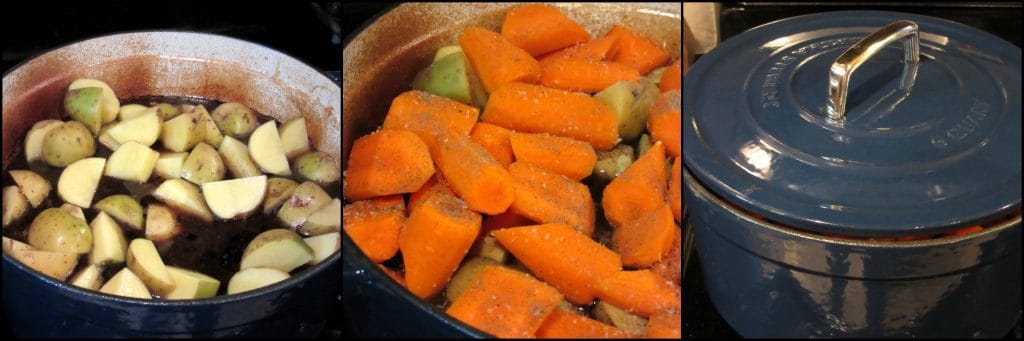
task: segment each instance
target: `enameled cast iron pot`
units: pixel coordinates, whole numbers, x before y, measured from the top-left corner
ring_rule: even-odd
[[[340,161],[340,88],[326,76],[293,58],[260,45],[216,35],[180,32],[140,32],[99,37],[58,48],[28,61],[3,76],[3,164],[5,172],[30,125],[40,120],[60,117],[62,99],[68,83],[77,78],[94,78],[106,81],[122,99],[145,95],[195,96],[243,103],[280,121],[301,116],[305,117],[313,146]],[[143,300],[113,296],[83,289],[50,278],[3,254],[3,306],[15,333],[22,337],[202,337],[257,336],[263,337],[316,336],[322,328],[333,306],[339,304],[341,255],[336,253],[314,268],[305,270],[282,282],[242,294],[183,301]]]
[[[684,192],[709,295],[723,318],[746,337],[1001,337],[1018,318],[1021,305],[1021,185],[1021,49],[988,34],[950,21],[904,13],[855,11],[807,15],[766,24],[729,39],[698,61],[685,77],[683,114]],[[972,225],[987,226],[982,232],[959,236],[916,241],[855,240],[825,236],[882,237],[938,235]]]
[[[343,56],[343,155],[347,155],[352,142],[357,138],[375,130],[383,121],[393,98],[411,88],[410,83],[417,72],[429,65],[437,48],[458,43],[458,37],[466,27],[474,25],[498,31],[507,10],[517,5],[512,3],[474,3],[440,4],[411,3],[398,6],[372,21],[347,43]],[[443,310],[414,296],[387,276],[353,244],[343,232],[344,276],[344,304],[352,324],[360,336],[439,337],[483,337],[487,335],[445,314]],[[620,24],[651,38],[676,60],[681,56],[681,3],[643,4],[551,3],[585,27],[592,36],[602,35],[615,24]]]

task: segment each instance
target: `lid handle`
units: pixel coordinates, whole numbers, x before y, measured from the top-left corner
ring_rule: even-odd
[[[837,58],[830,68],[829,93],[827,107],[827,114],[829,119],[835,121],[841,121],[845,115],[849,81],[851,75],[857,68],[887,45],[902,38],[904,53],[904,63],[907,65],[919,63],[919,42],[918,25],[912,21],[902,20],[892,23],[878,30],[859,41]]]

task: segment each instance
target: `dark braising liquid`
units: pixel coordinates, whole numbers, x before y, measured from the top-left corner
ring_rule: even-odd
[[[224,220],[216,219],[209,224],[180,212],[175,216],[183,229],[179,236],[167,242],[155,242],[165,264],[201,272],[221,281],[218,295],[225,295],[229,279],[239,270],[242,254],[249,242],[262,232],[274,228],[288,228],[277,220],[276,215],[262,215],[262,205],[247,219]],[[28,169],[48,180],[52,188],[45,201],[37,208],[32,209],[16,223],[2,230],[5,236],[27,243],[27,229],[36,215],[47,208],[60,207],[63,203],[57,192],[58,179],[64,168],[51,167],[42,162],[29,164],[19,150],[3,174],[3,186],[15,185],[7,170]],[[145,211],[148,204],[158,202],[149,194],[165,180],[153,174],[147,183],[135,183],[103,176],[93,198],[92,205],[108,196],[116,194],[127,194],[139,201]],[[121,104],[138,104],[149,106],[159,103],[203,105],[211,113],[221,102],[204,98],[148,96],[121,101]],[[119,223],[128,242],[136,238],[144,238],[144,232]],[[122,264],[104,266],[104,280],[109,279],[126,265]],[[95,157],[109,158],[111,151],[97,141]],[[340,198],[340,186],[330,186],[324,189],[333,198]],[[87,222],[92,222],[98,212],[95,208],[83,209]],[[88,266],[88,254],[83,254],[73,274]],[[272,119],[253,110],[261,124]],[[307,269],[308,265],[292,270],[292,276]],[[158,151],[168,152],[159,148],[159,141],[151,147]],[[291,179],[299,183],[304,182],[293,173]],[[231,178],[231,172],[225,172],[225,179]],[[310,120],[307,124],[317,124]],[[268,175],[268,179],[277,175]]]

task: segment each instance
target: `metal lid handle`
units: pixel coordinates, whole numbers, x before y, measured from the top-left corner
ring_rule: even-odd
[[[857,68],[887,45],[897,40],[903,40],[904,58],[904,64],[919,64],[919,42],[918,25],[912,21],[900,20],[892,23],[878,30],[859,41],[837,58],[830,68],[829,93],[827,107],[827,114],[829,119],[836,121],[842,120],[846,111],[846,103],[850,76]]]

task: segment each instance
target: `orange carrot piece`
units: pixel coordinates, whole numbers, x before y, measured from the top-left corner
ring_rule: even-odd
[[[680,339],[682,334],[681,313],[679,309],[670,308],[661,311],[651,316],[647,323],[646,338],[665,338]]]
[[[567,312],[560,309],[555,309],[550,313],[548,317],[536,332],[537,338],[629,338],[631,335],[622,330],[617,328],[586,317]]]
[[[537,223],[517,213],[516,213],[512,209],[497,215],[488,216],[483,219],[483,225],[482,227],[483,233],[489,233],[490,231],[512,227],[515,227],[531,225],[535,225]]]
[[[501,229],[490,233],[535,275],[556,288],[572,303],[584,305],[591,304],[595,294],[595,286],[598,281],[611,276],[621,269],[621,262],[618,255],[586,236],[563,224],[547,224]]]
[[[602,204],[606,218],[613,227],[618,228],[631,221],[638,219],[660,207],[665,202],[666,186],[666,170],[663,143],[655,142],[651,149],[639,158],[616,178],[606,186],[603,193]]]
[[[500,163],[507,169],[514,160],[514,154],[509,140],[509,136],[512,131],[498,126],[482,122],[478,122],[474,126],[469,136],[473,141],[482,146]]]
[[[616,52],[611,61],[617,62],[631,67],[638,71],[641,75],[645,75],[653,69],[665,63],[669,60],[669,55],[656,45],[649,40],[619,25],[615,25],[608,35],[618,37]]]
[[[488,93],[492,93],[503,85],[513,82],[535,83],[540,78],[540,67],[538,62],[528,53],[497,33],[478,27],[470,27],[465,30],[459,40],[460,45],[473,70],[480,79],[483,86]]]
[[[400,195],[383,197],[355,202],[344,207],[343,212],[344,230],[358,247],[375,263],[381,263],[391,258],[397,253],[399,246],[399,234],[406,220],[404,201]]]
[[[943,234],[944,237],[948,237],[961,236],[970,234],[982,231],[984,229],[980,226],[975,225],[977,226],[973,226],[956,230]]]
[[[464,136],[452,134],[441,140],[437,151],[434,155],[434,161],[454,192],[468,204],[470,209],[479,212],[489,214],[497,214],[505,211],[515,198],[513,182],[507,170],[488,153],[486,149]]]
[[[578,181],[589,176],[592,172],[597,159],[596,153],[590,144],[566,137],[554,136],[547,134],[531,134],[517,133],[510,135],[510,143],[516,159],[520,162],[531,164],[565,176],[573,180]]]
[[[515,190],[515,198],[509,210],[538,223],[562,223],[589,237],[593,234],[595,218],[594,204],[587,186],[558,174],[521,162],[516,162],[509,168],[509,172],[513,179]]]
[[[624,81],[639,82],[640,74],[632,68],[623,64],[598,60],[578,58],[562,58],[541,65],[541,71],[540,84],[548,87],[572,91],[594,93],[598,92],[619,81]]]
[[[681,305],[679,287],[673,283],[648,270],[639,270],[637,271],[619,271],[598,282],[595,286],[595,293],[598,298],[616,306],[643,317],[650,317],[665,309],[679,309]]]
[[[506,338],[523,338],[532,337],[550,313],[556,309],[563,296],[556,290],[548,285],[533,278],[527,274],[499,266],[486,266],[476,279],[451,305],[445,312],[459,320],[497,337]]]
[[[539,4],[533,4],[516,7],[507,13],[502,26],[501,35],[514,45],[520,47],[532,56],[537,56],[590,40],[590,36],[583,27],[558,10],[550,6]]]
[[[403,287],[406,287],[405,281],[403,276],[395,270],[392,269],[381,264],[378,264],[379,268],[387,274],[391,278]]]
[[[416,90],[411,90],[401,94],[394,99],[383,124],[384,129],[407,130],[417,134],[432,152],[436,148],[438,139],[451,132],[467,136],[478,119],[479,113],[478,109],[447,98]]]
[[[666,92],[672,90],[681,90],[681,60],[678,60],[669,66],[662,75],[662,77],[659,84],[661,92]]]
[[[482,116],[483,121],[520,132],[535,133],[548,133],[553,135],[569,137],[589,143],[597,150],[610,150],[620,140],[618,134],[618,124],[614,114],[609,107],[602,102],[584,94],[519,83],[512,83],[491,94]]]
[[[647,127],[651,135],[651,141],[661,141],[665,144],[666,154],[675,157],[680,156],[681,148],[681,93],[678,89],[661,93],[649,112]]]
[[[465,202],[453,196],[441,194],[428,197],[411,212],[405,227],[401,232],[399,238],[399,245],[405,265],[405,278],[408,289],[419,298],[427,298],[435,295],[444,288],[468,251],[480,230],[482,216],[466,208]]]
[[[669,201],[676,221],[681,222],[682,215],[681,208],[682,203],[681,190],[681,157],[676,157],[671,172],[671,179],[669,185]]]
[[[425,183],[435,171],[427,147],[416,135],[406,131],[396,130],[381,130],[357,139],[352,146],[344,184],[344,196],[351,200],[362,200],[380,196],[413,192]]]
[[[597,60],[605,60],[614,53],[613,49],[616,45],[618,36],[608,36],[599,38],[558,51],[549,54],[538,60],[542,67],[546,64],[562,58],[579,58]]]
[[[681,254],[681,229],[677,228],[675,230],[671,249],[659,262],[652,266],[651,271],[666,279],[676,283],[676,285],[681,285],[681,269],[682,265]]]
[[[671,250],[674,231],[678,229],[674,222],[671,210],[668,205],[664,205],[639,219],[628,221],[613,232],[613,243],[615,251],[621,255],[623,266],[635,268],[649,268],[655,263],[661,260],[663,255]]]
[[[424,200],[428,197],[442,193],[453,196],[457,195],[451,190],[450,186],[441,173],[436,173],[422,185],[420,189],[410,194],[407,209],[410,212]]]

